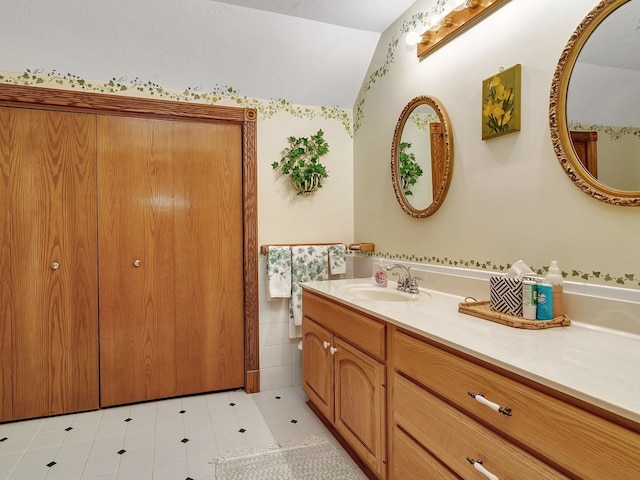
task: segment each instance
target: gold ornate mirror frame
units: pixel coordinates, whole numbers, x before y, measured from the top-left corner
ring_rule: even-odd
[[[609,204],[620,206],[640,206],[640,191],[627,191],[615,189],[600,182],[590,174],[578,157],[570,137],[567,115],[567,95],[570,78],[578,56],[582,48],[593,32],[609,14],[631,0],[602,0],[584,19],[574,32],[562,53],[553,78],[550,97],[550,111],[549,115],[551,138],[555,152],[562,167],[576,186],[585,193],[596,199]]]
[[[403,109],[396,125],[393,138],[391,160],[391,168],[392,182],[396,198],[404,212],[413,217],[420,218],[431,216],[440,208],[447,194],[451,180],[453,165],[453,135],[449,117],[444,107],[436,98],[428,96],[419,96],[412,99]],[[412,112],[421,105],[426,105],[432,108],[439,118],[441,126],[438,131],[437,151],[431,151],[431,167],[439,180],[433,189],[432,201],[425,209],[418,209],[411,205],[404,193],[400,176],[399,163],[399,151],[404,127]]]

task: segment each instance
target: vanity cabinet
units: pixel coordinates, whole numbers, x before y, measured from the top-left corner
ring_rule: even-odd
[[[386,479],[386,325],[382,322],[304,290],[303,295],[302,352],[303,389],[309,397],[310,406],[352,451],[360,462],[378,478]]]
[[[484,469],[499,478],[518,478],[557,479],[562,478],[599,479],[607,478],[626,479],[637,478],[640,468],[640,435],[623,422],[568,397],[493,367],[400,329],[392,327],[390,404],[391,434],[390,478],[408,478],[398,473],[414,469],[415,457],[408,457],[404,451],[407,443],[427,462],[437,459],[441,467],[448,469],[452,476],[443,478],[483,478],[476,469]],[[483,462],[481,467],[470,462],[479,460]],[[484,395],[476,400],[473,395]]]

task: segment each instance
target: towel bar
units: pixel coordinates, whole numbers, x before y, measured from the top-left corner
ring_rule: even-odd
[[[307,243],[283,244],[269,244],[260,246],[260,254],[264,255],[268,255],[268,250],[270,246],[290,246],[315,245],[324,246],[345,244],[342,242],[315,243],[309,242]],[[371,252],[375,251],[375,245],[372,243],[351,243],[346,247],[350,250],[356,251]]]

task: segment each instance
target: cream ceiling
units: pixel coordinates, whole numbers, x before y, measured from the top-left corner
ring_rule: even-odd
[[[86,80],[134,82],[150,82],[163,88],[182,91],[188,88],[209,92],[229,87],[240,96],[261,99],[285,100],[297,104],[352,108],[368,69],[382,31],[403,13],[413,0],[153,0],[55,0],[32,0],[26,1],[0,0],[0,70],[18,72],[26,70],[70,74]]]
[[[351,28],[381,33],[413,4],[416,0],[216,0],[223,3],[231,4],[298,17]]]

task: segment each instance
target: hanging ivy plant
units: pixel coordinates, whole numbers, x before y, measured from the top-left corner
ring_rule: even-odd
[[[421,167],[415,159],[415,154],[412,152],[408,152],[412,145],[410,142],[401,142],[398,155],[399,173],[401,181],[403,192],[405,196],[411,196],[413,194],[410,188],[416,184],[420,176],[424,173]]]
[[[323,136],[324,132],[320,129],[316,134],[309,137],[288,137],[289,146],[282,151],[282,156],[279,162],[274,162],[271,165],[274,170],[278,170],[284,175],[289,175],[292,186],[297,190],[297,195],[307,195],[322,187],[322,179],[328,178],[328,173],[325,166],[320,162],[320,158],[329,152],[329,146]]]

